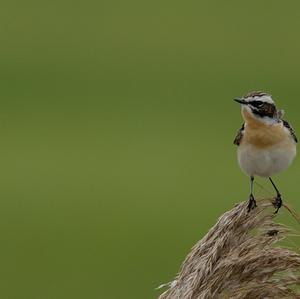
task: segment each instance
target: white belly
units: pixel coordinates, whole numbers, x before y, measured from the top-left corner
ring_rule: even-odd
[[[250,176],[254,176],[269,177],[286,169],[290,165],[296,154],[296,148],[295,144],[288,144],[284,143],[282,144],[277,144],[271,147],[265,148],[258,148],[253,145],[249,144],[248,145],[242,144],[238,147],[238,158],[239,164],[241,168],[246,174]]]

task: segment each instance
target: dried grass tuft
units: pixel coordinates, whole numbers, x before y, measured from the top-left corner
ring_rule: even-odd
[[[274,222],[274,209],[270,209],[272,204],[265,200],[260,202],[257,208],[247,214],[247,203],[238,204],[231,210],[223,214],[202,240],[198,241],[186,258],[179,273],[174,281],[166,285],[168,289],[158,299],[193,299],[226,298],[300,298],[300,291],[298,287],[300,282],[300,256],[298,252],[275,244],[291,234],[291,230],[283,225]]]

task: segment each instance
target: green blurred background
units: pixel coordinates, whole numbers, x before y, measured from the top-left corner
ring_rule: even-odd
[[[242,122],[239,107],[232,99],[252,90],[263,90],[272,93],[278,105],[286,111],[286,117],[299,133],[300,12],[299,1],[137,1],[12,1],[0,3],[0,71],[1,81],[0,130],[1,134],[0,275],[0,297],[5,299],[84,298],[119,299],[149,299],[158,297],[157,286],[172,279],[192,245],[207,232],[220,214],[248,196],[248,179],[240,170],[236,161],[236,147],[231,143]],[[286,200],[295,208],[300,210],[298,182],[299,164],[297,159],[288,171],[275,178]],[[289,215],[282,209],[279,218],[289,222]],[[269,194],[256,186],[257,197]],[[267,190],[273,191],[268,183],[261,180]]]

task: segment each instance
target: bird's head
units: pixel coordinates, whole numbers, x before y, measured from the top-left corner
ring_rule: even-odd
[[[235,101],[241,104],[242,108],[242,114],[245,121],[254,120],[254,121],[267,122],[267,123],[277,121],[283,116],[283,110],[277,110],[275,103],[273,100],[271,95],[267,93],[258,91],[248,93],[245,97],[239,98],[234,98]]]

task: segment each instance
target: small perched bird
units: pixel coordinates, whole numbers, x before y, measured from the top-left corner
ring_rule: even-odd
[[[276,192],[276,196],[274,201],[274,205],[276,209],[275,213],[277,213],[282,204],[281,194],[273,181],[271,177],[276,174],[286,169],[292,162],[296,154],[296,148],[297,138],[293,129],[286,120],[282,120],[283,114],[283,110],[278,110],[270,94],[264,92],[257,91],[248,93],[245,97],[233,99],[241,105],[241,111],[244,123],[238,132],[234,140],[234,144],[238,145],[238,161],[241,168],[250,178],[250,193],[248,205],[248,211],[256,207],[256,202],[253,193],[253,188],[254,176],[268,177]]]

